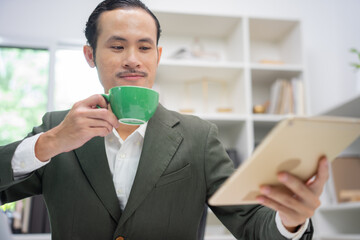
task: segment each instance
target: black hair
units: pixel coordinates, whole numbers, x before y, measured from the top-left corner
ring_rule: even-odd
[[[95,57],[98,35],[99,35],[98,22],[99,17],[103,12],[117,9],[122,8],[120,9],[131,8],[139,8],[145,10],[154,20],[156,25],[157,31],[157,40],[156,44],[158,44],[161,32],[160,23],[156,17],[146,5],[139,0],[105,0],[98,5],[91,14],[86,24],[85,33],[86,38],[88,43],[92,48],[94,57]]]

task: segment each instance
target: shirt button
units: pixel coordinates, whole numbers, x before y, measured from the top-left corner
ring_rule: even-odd
[[[20,166],[21,168],[25,168],[25,162],[23,161],[21,161]]]
[[[120,156],[120,158],[124,159],[126,156],[126,154],[125,153],[121,153]]]
[[[121,189],[117,189],[117,194],[120,194],[118,195],[122,194],[122,190]]]

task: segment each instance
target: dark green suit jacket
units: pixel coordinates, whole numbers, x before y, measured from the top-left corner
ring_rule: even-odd
[[[0,194],[2,203],[13,201],[33,195],[42,194],[45,200],[50,217],[53,240],[111,240],[120,236],[133,240],[171,240],[175,239],[187,240],[196,239],[198,226],[207,200],[233,171],[233,166],[217,136],[217,130],[215,126],[196,117],[183,115],[167,110],[160,105],[152,119],[149,121],[145,136],[143,148],[137,172],[128,202],[124,211],[121,211],[110,172],[104,146],[104,138],[96,137],[74,151],[60,154],[52,159],[50,163],[34,172],[25,179],[14,181],[11,165],[13,154],[20,141],[0,148]],[[210,207],[229,230],[239,239],[284,239],[278,231],[274,220],[275,212],[259,205],[233,207]],[[52,112],[44,116],[42,125],[33,129],[29,136],[51,129],[63,120],[67,112]],[[311,232],[302,239],[311,239]]]

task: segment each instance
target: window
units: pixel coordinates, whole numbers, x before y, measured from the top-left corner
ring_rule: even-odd
[[[55,110],[60,110],[69,109],[76,102],[86,98],[94,94],[100,94],[104,91],[98,79],[96,68],[90,68],[86,61],[81,48],[76,48],[72,49],[68,48],[69,49],[59,49],[56,51],[55,74],[54,103]]]
[[[17,140],[24,138],[29,131],[35,126],[41,124],[41,118],[46,110],[47,102],[47,90],[49,75],[49,54],[48,50],[42,49],[19,48],[9,47],[0,47],[0,145],[4,145]]]

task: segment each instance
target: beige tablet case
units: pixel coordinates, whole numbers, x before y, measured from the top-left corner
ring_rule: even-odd
[[[275,185],[279,183],[277,179],[277,173],[281,171],[287,171],[299,177],[305,181],[311,177],[316,173],[319,156],[325,155],[331,161],[360,136],[360,119],[329,117],[303,118],[299,117],[292,117],[283,120],[276,125],[255,150],[250,158],[243,163],[224,183],[209,200],[209,204],[214,205],[232,205],[257,203],[255,199],[260,194],[259,190],[259,186],[265,184]]]

